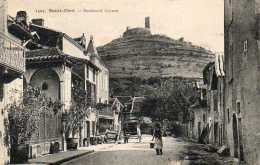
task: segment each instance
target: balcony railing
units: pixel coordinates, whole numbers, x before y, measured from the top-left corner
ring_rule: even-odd
[[[25,70],[25,61],[24,52],[24,48],[17,43],[17,42],[13,40],[2,32],[0,32],[0,65],[9,69],[16,72],[23,73]]]

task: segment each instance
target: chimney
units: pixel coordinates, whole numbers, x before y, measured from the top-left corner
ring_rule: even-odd
[[[18,11],[16,16],[16,20],[17,22],[22,24],[27,25],[27,15],[26,11]]]
[[[93,35],[90,35],[90,41],[93,41]]]
[[[40,26],[44,26],[44,19],[40,18],[35,18],[37,19],[33,19],[31,20],[33,24]]]
[[[150,17],[145,17],[145,28],[150,29]]]

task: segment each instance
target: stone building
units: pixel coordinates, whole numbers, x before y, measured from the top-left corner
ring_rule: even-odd
[[[204,95],[204,97],[197,100],[194,104],[189,107],[188,111],[189,116],[188,123],[187,128],[188,126],[187,132],[187,136],[199,142],[202,135],[203,136],[205,137],[202,137],[207,139],[202,139],[206,142],[208,141],[207,136],[203,135],[202,134],[203,130],[206,130],[208,122],[207,121],[208,110],[206,102],[206,98]],[[202,90],[205,91],[205,88],[198,88],[198,91],[199,89],[202,93]]]
[[[75,136],[79,138],[79,146],[83,145],[83,140],[91,137],[96,136],[97,113],[95,108],[97,101],[105,103],[108,101],[108,70],[102,62],[98,55],[94,44],[93,37],[91,37],[87,40],[84,34],[78,38],[73,38],[63,32],[45,27],[43,19],[33,19],[32,22],[27,25],[26,15],[27,15],[25,11],[20,11],[15,18],[9,17],[8,23],[10,32],[20,38],[26,38],[24,45],[31,50],[26,53],[26,70],[24,78],[24,84],[25,86],[29,85],[38,88],[49,98],[62,103],[62,113],[67,112],[77,103],[77,98],[79,93],[86,93],[88,105],[89,104],[88,113],[80,127],[78,132]],[[51,143],[58,142],[61,147],[65,147],[65,143],[64,138],[61,133],[62,131],[62,119],[60,115],[55,121],[57,124],[52,123],[52,128],[48,123],[43,124],[39,130],[39,135],[44,135],[38,137],[31,142],[31,157],[34,157],[43,154],[49,153],[50,145]],[[55,135],[47,132],[54,129],[57,130]],[[26,33],[20,33],[26,31],[31,37],[27,37]],[[25,22],[19,22],[21,16]],[[21,27],[22,30],[17,30],[17,27]]]
[[[0,112],[1,110],[0,119],[0,152],[1,150],[0,159],[0,164],[5,164],[9,162],[10,158],[9,159],[10,147],[7,141],[9,137],[7,131],[6,133],[5,123],[7,119],[7,113],[5,108],[7,104],[11,103],[18,100],[22,96],[23,90],[23,82],[22,75],[25,71],[25,57],[24,59],[25,50],[22,46],[22,41],[8,33],[7,26],[7,0],[0,0]]]
[[[224,56],[221,54],[216,54],[216,58],[215,62],[208,63],[203,71],[203,84],[197,84],[197,88],[201,94],[201,98],[196,101],[193,105],[189,107],[189,119],[187,131],[187,135],[191,138],[195,139],[201,143],[209,143],[218,147],[222,146],[227,144],[225,140],[226,140],[226,129],[224,107],[224,87],[225,75],[223,65],[224,67]]]
[[[259,125],[260,123],[259,117],[260,95],[259,91],[260,87],[259,81],[260,75],[259,67],[260,63],[259,61],[260,47],[259,43],[260,37],[260,1],[258,0],[247,1],[241,0],[234,1],[230,0],[226,0],[225,3],[225,68],[226,72],[225,89],[225,108],[227,131],[227,141],[230,147],[231,155],[237,158],[241,161],[245,161],[246,164],[255,165],[260,164],[260,139],[259,135],[260,129]]]
[[[225,128],[224,107],[224,76],[225,76],[223,68],[224,56],[221,54],[216,54],[216,58],[215,62],[210,63],[205,67],[203,71],[204,79],[204,83],[206,84],[207,88],[206,95],[207,93],[207,110],[208,108],[207,116],[207,120],[209,128],[208,132],[209,142],[210,143],[218,147],[224,145]]]

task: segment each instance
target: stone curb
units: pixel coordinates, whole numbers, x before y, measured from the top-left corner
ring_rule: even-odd
[[[71,155],[73,156],[68,156],[56,161],[51,162],[47,161],[36,161],[38,160],[32,161],[32,160],[30,161],[29,159],[29,164],[43,164],[54,165],[58,165],[62,163],[66,162],[79,157],[89,154],[94,152],[94,150],[90,150],[79,154]]]

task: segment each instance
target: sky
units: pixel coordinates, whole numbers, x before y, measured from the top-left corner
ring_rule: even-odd
[[[191,42],[196,45],[204,47],[216,52],[224,52],[224,0],[8,0],[8,14],[15,17],[17,10],[26,10],[28,15],[29,19],[38,18],[43,18],[47,27],[61,31],[66,33],[72,37],[78,37],[84,32],[88,38],[92,34],[97,46],[103,45],[121,36],[128,25],[130,28],[137,27],[144,27],[144,20],[146,16],[150,16],[151,32],[154,34],[164,34],[174,39],[178,39],[184,36],[184,40]],[[63,10],[60,12],[50,12],[50,8],[52,11],[57,10]]]

